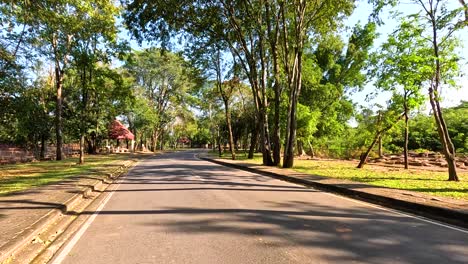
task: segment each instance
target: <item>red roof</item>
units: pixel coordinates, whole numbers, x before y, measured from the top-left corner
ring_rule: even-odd
[[[127,129],[122,123],[117,120],[114,120],[111,124],[109,132],[109,137],[112,139],[128,139],[132,140],[135,138],[134,134]]]

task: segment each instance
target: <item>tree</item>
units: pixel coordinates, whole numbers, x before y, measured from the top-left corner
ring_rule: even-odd
[[[442,145],[445,158],[448,164],[449,181],[459,181],[456,170],[456,166],[455,157],[456,159],[455,149],[448,131],[447,125],[444,119],[440,103],[440,91],[441,87],[444,83],[455,85],[453,78],[457,73],[458,68],[457,63],[458,59],[454,51],[457,41],[453,34],[457,30],[465,23],[458,23],[463,20],[461,17],[465,9],[453,9],[451,10],[447,7],[448,1],[438,0],[428,0],[427,2],[422,0],[414,0],[423,10],[423,15],[427,22],[425,36],[429,43],[432,49],[432,61],[430,66],[432,70],[431,77],[429,81],[429,98],[435,120],[436,120],[437,128]],[[419,14],[414,15],[419,17]]]
[[[46,0],[48,1],[13,1],[18,10],[19,10],[17,20],[26,27],[29,27],[31,33],[34,37],[30,38],[31,44],[37,48],[38,53],[54,63],[55,69],[56,109],[55,113],[56,153],[56,160],[62,160],[63,128],[63,122],[62,118],[63,106],[63,84],[66,73],[73,58],[73,50],[80,41],[96,42],[98,38],[105,36],[105,29],[109,31],[115,30],[114,22],[114,17],[116,10],[112,1],[108,0],[96,1],[80,1],[76,0],[60,1]]]
[[[370,62],[369,57],[370,50],[377,35],[375,23],[370,22],[363,26],[356,24],[346,43],[342,40],[340,36],[333,34],[322,35],[317,44],[304,54],[303,71],[303,86],[299,102],[309,107],[311,111],[321,113],[316,125],[317,129],[314,133],[313,144],[326,147],[328,152],[340,149],[336,155],[341,155],[342,135],[349,127],[348,123],[354,112],[354,105],[346,94],[356,89],[361,89],[368,81],[365,71],[369,66]],[[310,147],[312,148],[312,141]]]
[[[311,142],[313,135],[317,129],[316,127],[320,116],[320,112],[312,112],[308,107],[301,104],[298,104],[297,133],[297,137],[298,155],[304,155],[305,151],[304,150],[304,143],[307,143],[312,153],[313,151],[311,146]]]
[[[416,108],[422,104],[424,99],[421,92],[423,82],[427,79],[430,74],[430,69],[427,65],[428,59],[428,51],[425,45],[425,41],[421,36],[422,30],[417,21],[407,21],[403,20],[395,33],[389,36],[387,42],[383,44],[381,49],[376,53],[377,61],[372,72],[376,74],[377,78],[377,86],[387,91],[391,91],[393,95],[393,101],[403,109],[405,123],[404,140],[404,162],[405,169],[408,169],[408,153],[409,131],[409,119],[410,111]]]
[[[226,123],[228,129],[229,139],[229,146],[232,158],[234,160],[236,159],[235,148],[233,133],[231,113],[230,106],[230,101],[233,93],[239,84],[239,79],[234,77],[233,79],[220,83],[219,82],[220,79],[218,79],[217,84],[220,95],[224,104]]]
[[[167,45],[172,35],[182,32],[192,37],[205,40],[209,43],[221,43],[228,48],[235,56],[245,72],[249,81],[256,108],[258,129],[261,136],[261,146],[264,164],[272,166],[271,149],[268,121],[268,102],[266,89],[267,67],[264,32],[259,30],[264,24],[258,8],[258,2],[252,3],[243,3],[231,1],[206,1],[196,2],[152,1],[137,0],[133,1],[125,1],[127,5],[126,22],[133,34],[141,39],[145,37],[152,40],[160,40]]]
[[[118,9],[114,6],[112,1],[98,1],[93,3],[83,3],[78,6],[83,14],[86,14],[86,19],[81,19],[79,27],[82,29],[75,32],[70,49],[70,54],[73,59],[71,62],[75,69],[79,78],[78,86],[80,91],[81,104],[80,123],[79,127],[80,131],[80,151],[79,164],[84,164],[84,159],[85,139],[91,119],[97,120],[98,113],[95,111],[99,109],[95,107],[93,109],[92,105],[98,105],[98,90],[107,86],[96,86],[95,80],[99,73],[105,73],[96,69],[98,63],[105,64],[109,62],[114,50],[118,48],[116,41],[117,30],[115,18],[118,13]],[[95,149],[89,149],[95,153]],[[89,116],[93,113],[95,117]],[[98,132],[94,130],[94,135]],[[94,126],[97,127],[97,121]]]
[[[158,146],[158,142],[165,127],[173,118],[169,114],[170,110],[174,111],[179,108],[183,108],[187,106],[187,100],[190,90],[194,88],[197,84],[198,74],[180,55],[169,52],[164,52],[158,49],[147,49],[142,51],[137,51],[126,59],[125,67],[130,75],[134,78],[136,86],[140,88],[143,96],[147,97],[155,118],[151,120],[155,124],[151,129],[151,148],[154,152]]]
[[[309,34],[317,36],[327,34],[337,28],[342,17],[350,15],[354,7],[352,1],[344,1],[340,0],[334,1],[309,1],[301,0],[285,3],[281,12],[282,28],[281,28],[283,44],[282,48],[283,52],[282,60],[287,82],[287,87],[289,96],[285,137],[285,148],[283,162],[283,167],[288,168],[293,167],[294,153],[294,144],[296,139],[297,119],[297,106],[302,86],[302,81],[303,55],[306,41],[313,41],[313,39],[309,39]]]
[[[383,135],[386,132],[393,128],[404,116],[401,112],[397,105],[390,101],[388,108],[384,111],[379,111],[378,115],[375,115],[370,119],[374,121],[370,124],[373,124],[367,129],[371,129],[374,133],[374,137],[371,143],[365,152],[360,155],[360,161],[357,168],[363,168],[366,163],[370,153],[376,144]]]

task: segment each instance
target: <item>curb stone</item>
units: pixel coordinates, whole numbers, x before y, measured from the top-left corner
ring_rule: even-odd
[[[204,156],[199,156],[200,159],[229,167],[243,170],[286,181],[303,185],[325,191],[334,193],[359,200],[384,206],[390,208],[413,214],[452,225],[468,229],[468,212],[459,211],[436,206],[432,206],[419,203],[371,193],[330,184],[326,184],[306,179],[285,175],[270,171],[250,167],[243,165],[221,161],[221,160]]]
[[[70,212],[78,206],[83,200],[92,198],[91,193],[94,191],[101,192],[100,190],[103,184],[110,184],[121,175],[124,170],[130,167],[134,162],[131,160],[127,160],[111,173],[109,173],[101,179],[97,179],[78,193],[74,195],[63,203],[62,205],[56,208],[52,209],[46,214],[20,233],[14,238],[5,244],[0,249],[0,263],[5,264],[15,262],[14,259],[17,254],[26,248],[30,244],[40,243],[46,245],[38,236],[43,232],[47,230],[48,227],[60,220],[60,218]],[[27,252],[31,255],[28,261],[31,261],[39,252]],[[20,257],[23,259],[23,256],[17,256]]]

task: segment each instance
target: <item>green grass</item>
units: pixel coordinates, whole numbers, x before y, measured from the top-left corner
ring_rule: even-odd
[[[35,187],[57,182],[73,176],[84,175],[90,176],[95,175],[101,175],[112,171],[119,167],[123,161],[132,158],[129,154],[114,154],[110,155],[88,155],[86,156],[84,165],[77,165],[78,158],[71,158],[60,161],[48,161],[0,166],[0,195],[5,195],[9,193],[24,190]]]
[[[350,161],[330,160],[320,161],[299,160],[295,162],[295,170],[301,172],[339,179],[345,179],[364,183],[372,185],[398,189],[414,191],[440,196],[456,198],[468,199],[468,173],[459,169],[458,173],[461,182],[451,182],[447,181],[448,171],[441,169],[434,170],[414,167],[407,170],[395,167],[391,168],[377,165],[367,165],[362,169],[355,168],[357,165],[357,161],[354,162]]]
[[[468,171],[459,169],[458,174],[460,182],[447,182],[448,176],[447,168],[435,168],[411,167],[408,171],[401,167],[387,167],[380,165],[367,164],[363,169],[356,169],[358,161],[336,160],[295,160],[294,170],[310,174],[339,179],[345,179],[377,186],[420,192],[438,196],[455,198],[460,199],[468,199]],[[248,161],[255,164],[262,164],[261,155],[257,154],[253,160]],[[239,155],[238,160],[247,158],[243,155]],[[225,154],[223,158],[229,159],[229,155]]]

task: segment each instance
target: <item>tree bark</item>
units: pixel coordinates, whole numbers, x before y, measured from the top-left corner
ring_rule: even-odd
[[[155,152],[157,151],[157,144],[159,136],[159,133],[156,128],[154,132],[153,131],[152,142],[152,151]]]
[[[81,131],[80,136],[80,147],[79,162],[80,166],[82,164],[84,164],[84,151],[85,137],[83,131]]]
[[[251,136],[249,151],[248,155],[248,159],[252,159],[254,158],[254,154],[257,147],[258,137],[258,125],[255,121],[255,124],[252,129]]]
[[[429,96],[431,105],[436,122],[438,132],[442,145],[444,155],[447,162],[449,174],[448,181],[459,181],[459,179],[456,170],[456,161],[455,163],[456,156],[455,149],[450,137],[445,121],[443,117],[441,108],[439,102],[439,92],[441,73],[441,65],[439,51],[439,46],[437,32],[436,18],[433,9],[432,12],[428,13],[430,17],[432,25],[432,29],[433,37],[432,41],[435,60],[435,69],[434,76],[429,89]]]
[[[160,148],[159,148],[161,151],[164,150],[165,138],[165,131],[163,128],[160,133]]]
[[[221,137],[218,129],[217,146],[218,144],[218,153],[219,157],[222,157],[223,153],[222,147],[221,144]]]
[[[63,75],[58,65],[55,67],[56,87],[57,96],[56,101],[55,126],[56,132],[56,160],[62,160],[63,158],[62,150],[63,142],[62,119],[62,87]]]
[[[274,83],[273,87],[274,93],[274,98],[273,105],[274,109],[273,130],[272,140],[273,156],[273,165],[276,166],[280,165],[281,159],[281,152],[280,129],[280,101],[282,90],[280,82],[280,70],[278,48],[279,39],[280,35],[279,26],[279,17],[273,20],[274,24],[272,26],[271,15],[271,9],[269,1],[265,1],[267,28],[271,52],[271,56],[273,61],[273,69]]]
[[[302,50],[297,51],[295,66],[295,74],[293,74],[294,77],[293,86],[290,93],[290,105],[288,108],[288,123],[286,135],[286,144],[284,156],[283,161],[283,168],[289,168],[293,167],[294,159],[294,144],[296,139],[297,123],[297,107],[298,99],[302,84],[301,77],[302,79]]]
[[[297,140],[297,144],[298,154],[300,156],[305,156],[306,154],[304,149],[304,145],[302,141],[301,140]]]
[[[312,144],[309,139],[308,143],[309,147],[309,153],[308,153],[312,158],[315,157],[315,152]]]
[[[40,160],[46,159],[45,158],[45,149],[46,145],[45,147],[46,142],[45,137],[44,135],[41,135],[41,143],[40,154],[39,156]]]
[[[439,105],[434,98],[434,93],[432,88],[430,88],[430,102],[433,110],[433,114],[435,118],[437,127],[438,134],[442,144],[442,148],[444,156],[447,162],[449,175],[448,181],[459,181],[459,179],[456,170],[455,149],[448,133],[447,126],[446,128],[445,122],[442,116],[442,112]]]
[[[409,129],[408,125],[409,119],[407,101],[407,94],[405,91],[404,100],[404,111],[405,125],[405,129],[404,134],[405,132],[404,139],[404,168],[407,169],[409,168],[408,153],[408,149],[409,133]]]
[[[225,107],[225,111],[226,121],[228,129],[229,135],[229,147],[231,154],[232,160],[235,160],[236,158],[235,148],[233,136],[232,126],[230,109],[229,108],[229,103],[228,101],[224,101]]]
[[[285,22],[283,26],[283,35],[285,43],[284,46],[286,56],[285,63],[285,67],[288,78],[289,98],[287,127],[286,131],[285,144],[283,163],[283,168],[289,168],[293,167],[294,159],[294,144],[296,140],[297,120],[297,105],[302,85],[302,59],[304,47],[304,43],[306,38],[305,12],[307,7],[307,1],[297,1],[295,6],[294,15],[294,34],[293,38],[295,41],[292,53],[289,52],[289,47],[287,43],[288,36]],[[283,21],[286,19],[283,4],[281,14]],[[292,55],[293,61],[292,65],[288,63],[290,53]]]
[[[361,154],[360,161],[357,167],[358,168],[363,168],[364,166],[367,162],[367,160],[371,151],[375,145],[376,143],[381,137],[382,132],[378,132],[380,133],[377,133],[373,141],[366,151],[365,153]]]
[[[379,158],[382,158],[383,156],[383,146],[382,137],[380,137],[378,141],[378,152]]]
[[[382,137],[379,137],[378,142],[378,152],[379,158],[382,158],[383,156],[383,146]],[[378,117],[378,121],[380,124],[381,120],[382,116],[381,117],[381,113],[379,110]]]
[[[269,136],[268,117],[267,109],[263,108],[261,111],[261,126],[262,124],[261,131],[261,140],[264,142],[261,142],[261,146],[263,155],[263,165],[268,166],[273,166],[273,162],[272,157],[270,140]]]

